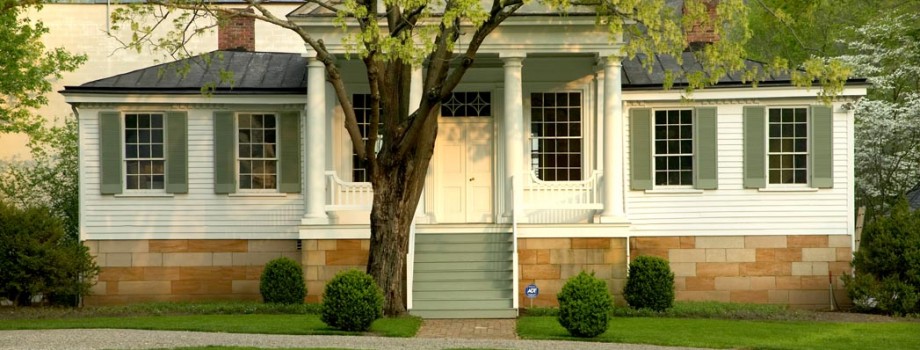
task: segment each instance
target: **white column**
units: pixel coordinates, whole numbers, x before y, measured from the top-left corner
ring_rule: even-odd
[[[524,195],[518,191],[514,191],[512,180],[513,177],[520,179],[523,162],[523,144],[524,140],[523,129],[523,100],[522,77],[522,62],[525,54],[502,54],[501,58],[504,62],[504,118],[503,122],[505,150],[505,163],[506,189],[510,189],[511,195],[506,204],[506,216],[511,216],[512,210],[516,211],[520,208],[514,208],[514,203],[520,204]]]
[[[411,113],[418,108],[422,98],[423,90],[423,76],[421,66],[412,66],[411,76],[409,102],[409,113]],[[426,202],[425,197],[426,197],[425,188],[423,188],[421,192],[415,215],[416,222],[427,222]],[[423,180],[426,183],[427,185],[427,181]]]
[[[305,171],[305,192],[306,203],[305,214],[302,220],[303,224],[325,224],[329,223],[328,217],[325,211],[325,161],[327,145],[325,140],[326,132],[326,125],[325,68],[323,63],[313,58],[308,58],[307,113],[306,121],[302,124],[306,130],[306,136],[304,141]]]
[[[616,222],[625,220],[623,171],[624,167],[623,143],[624,141],[621,84],[621,57],[612,56],[604,59],[604,87],[603,96],[604,111],[603,134],[604,138],[603,167],[603,193],[604,209],[600,217],[602,223]]]

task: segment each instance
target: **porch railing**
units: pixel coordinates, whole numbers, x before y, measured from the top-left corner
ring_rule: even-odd
[[[531,172],[530,177],[523,187],[523,208],[536,210],[543,209],[565,209],[588,210],[598,210],[603,209],[603,204],[600,199],[599,187],[600,177],[600,171],[593,171],[588,178],[580,181],[544,181],[537,178],[535,174]]]
[[[372,185],[368,182],[346,182],[339,178],[335,171],[326,171],[328,189],[326,205],[326,211],[372,210],[373,192]]]
[[[524,181],[517,181],[517,190],[523,192],[520,208],[528,210],[603,210],[603,204],[600,199],[599,184],[601,180],[600,172],[594,170],[588,178],[580,181],[544,181],[537,178],[533,173]],[[367,182],[347,182],[338,177],[335,171],[326,171],[328,193],[327,191],[326,211],[372,210],[373,190],[371,184]]]

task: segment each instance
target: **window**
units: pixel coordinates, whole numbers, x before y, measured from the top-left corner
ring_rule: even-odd
[[[694,155],[693,148],[693,115],[692,110],[656,110],[654,117],[655,122],[654,129],[654,144],[655,186],[688,186],[693,185],[693,159]]]
[[[358,128],[361,134],[363,143],[367,142],[370,129],[370,121],[372,117],[371,112],[371,101],[370,94],[353,94],[353,106],[355,113]],[[353,151],[352,158],[353,169],[352,172],[352,181],[357,182],[369,182],[370,178],[364,165],[363,160],[359,158],[356,151]]]
[[[442,103],[441,110],[441,116],[446,117],[491,117],[491,96],[490,92],[453,92],[446,101]]]
[[[238,138],[238,160],[239,166],[238,173],[239,189],[277,189],[277,130],[276,116],[272,114],[242,114],[237,114]]]
[[[807,184],[808,130],[808,120],[806,107],[800,108],[768,108],[768,178],[770,184]]]
[[[164,128],[164,115],[154,113],[130,113],[124,115],[124,138],[125,188],[129,190],[163,190],[165,186]]]
[[[539,179],[546,181],[576,181],[582,179],[582,98],[580,92],[559,92],[555,93],[531,93],[531,167]]]

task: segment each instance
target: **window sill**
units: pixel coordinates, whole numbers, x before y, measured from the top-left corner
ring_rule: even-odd
[[[645,190],[644,192],[647,194],[703,194],[704,190],[689,188],[675,188],[671,189],[661,189]]]
[[[286,193],[270,192],[244,192],[240,193],[231,193],[227,195],[230,197],[286,197],[287,195]]]
[[[174,197],[174,194],[169,193],[165,193],[149,192],[150,193],[139,192],[131,193],[127,193],[115,194],[114,197],[119,198],[133,198],[154,197],[158,197],[169,198]]]
[[[761,192],[816,192],[820,189],[809,187],[769,187],[767,188],[759,188],[758,191]]]

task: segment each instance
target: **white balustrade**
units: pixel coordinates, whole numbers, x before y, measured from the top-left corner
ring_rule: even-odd
[[[326,211],[350,211],[371,210],[374,194],[372,186],[369,182],[346,182],[339,178],[335,171],[327,171],[326,174],[328,184],[327,188],[329,189],[326,206]]]
[[[579,181],[543,181],[537,178],[532,172],[529,179],[523,186],[524,204],[524,209],[540,209],[547,210],[551,209],[570,210],[600,210],[604,208],[600,196],[598,185],[601,174],[595,170],[587,179]]]

